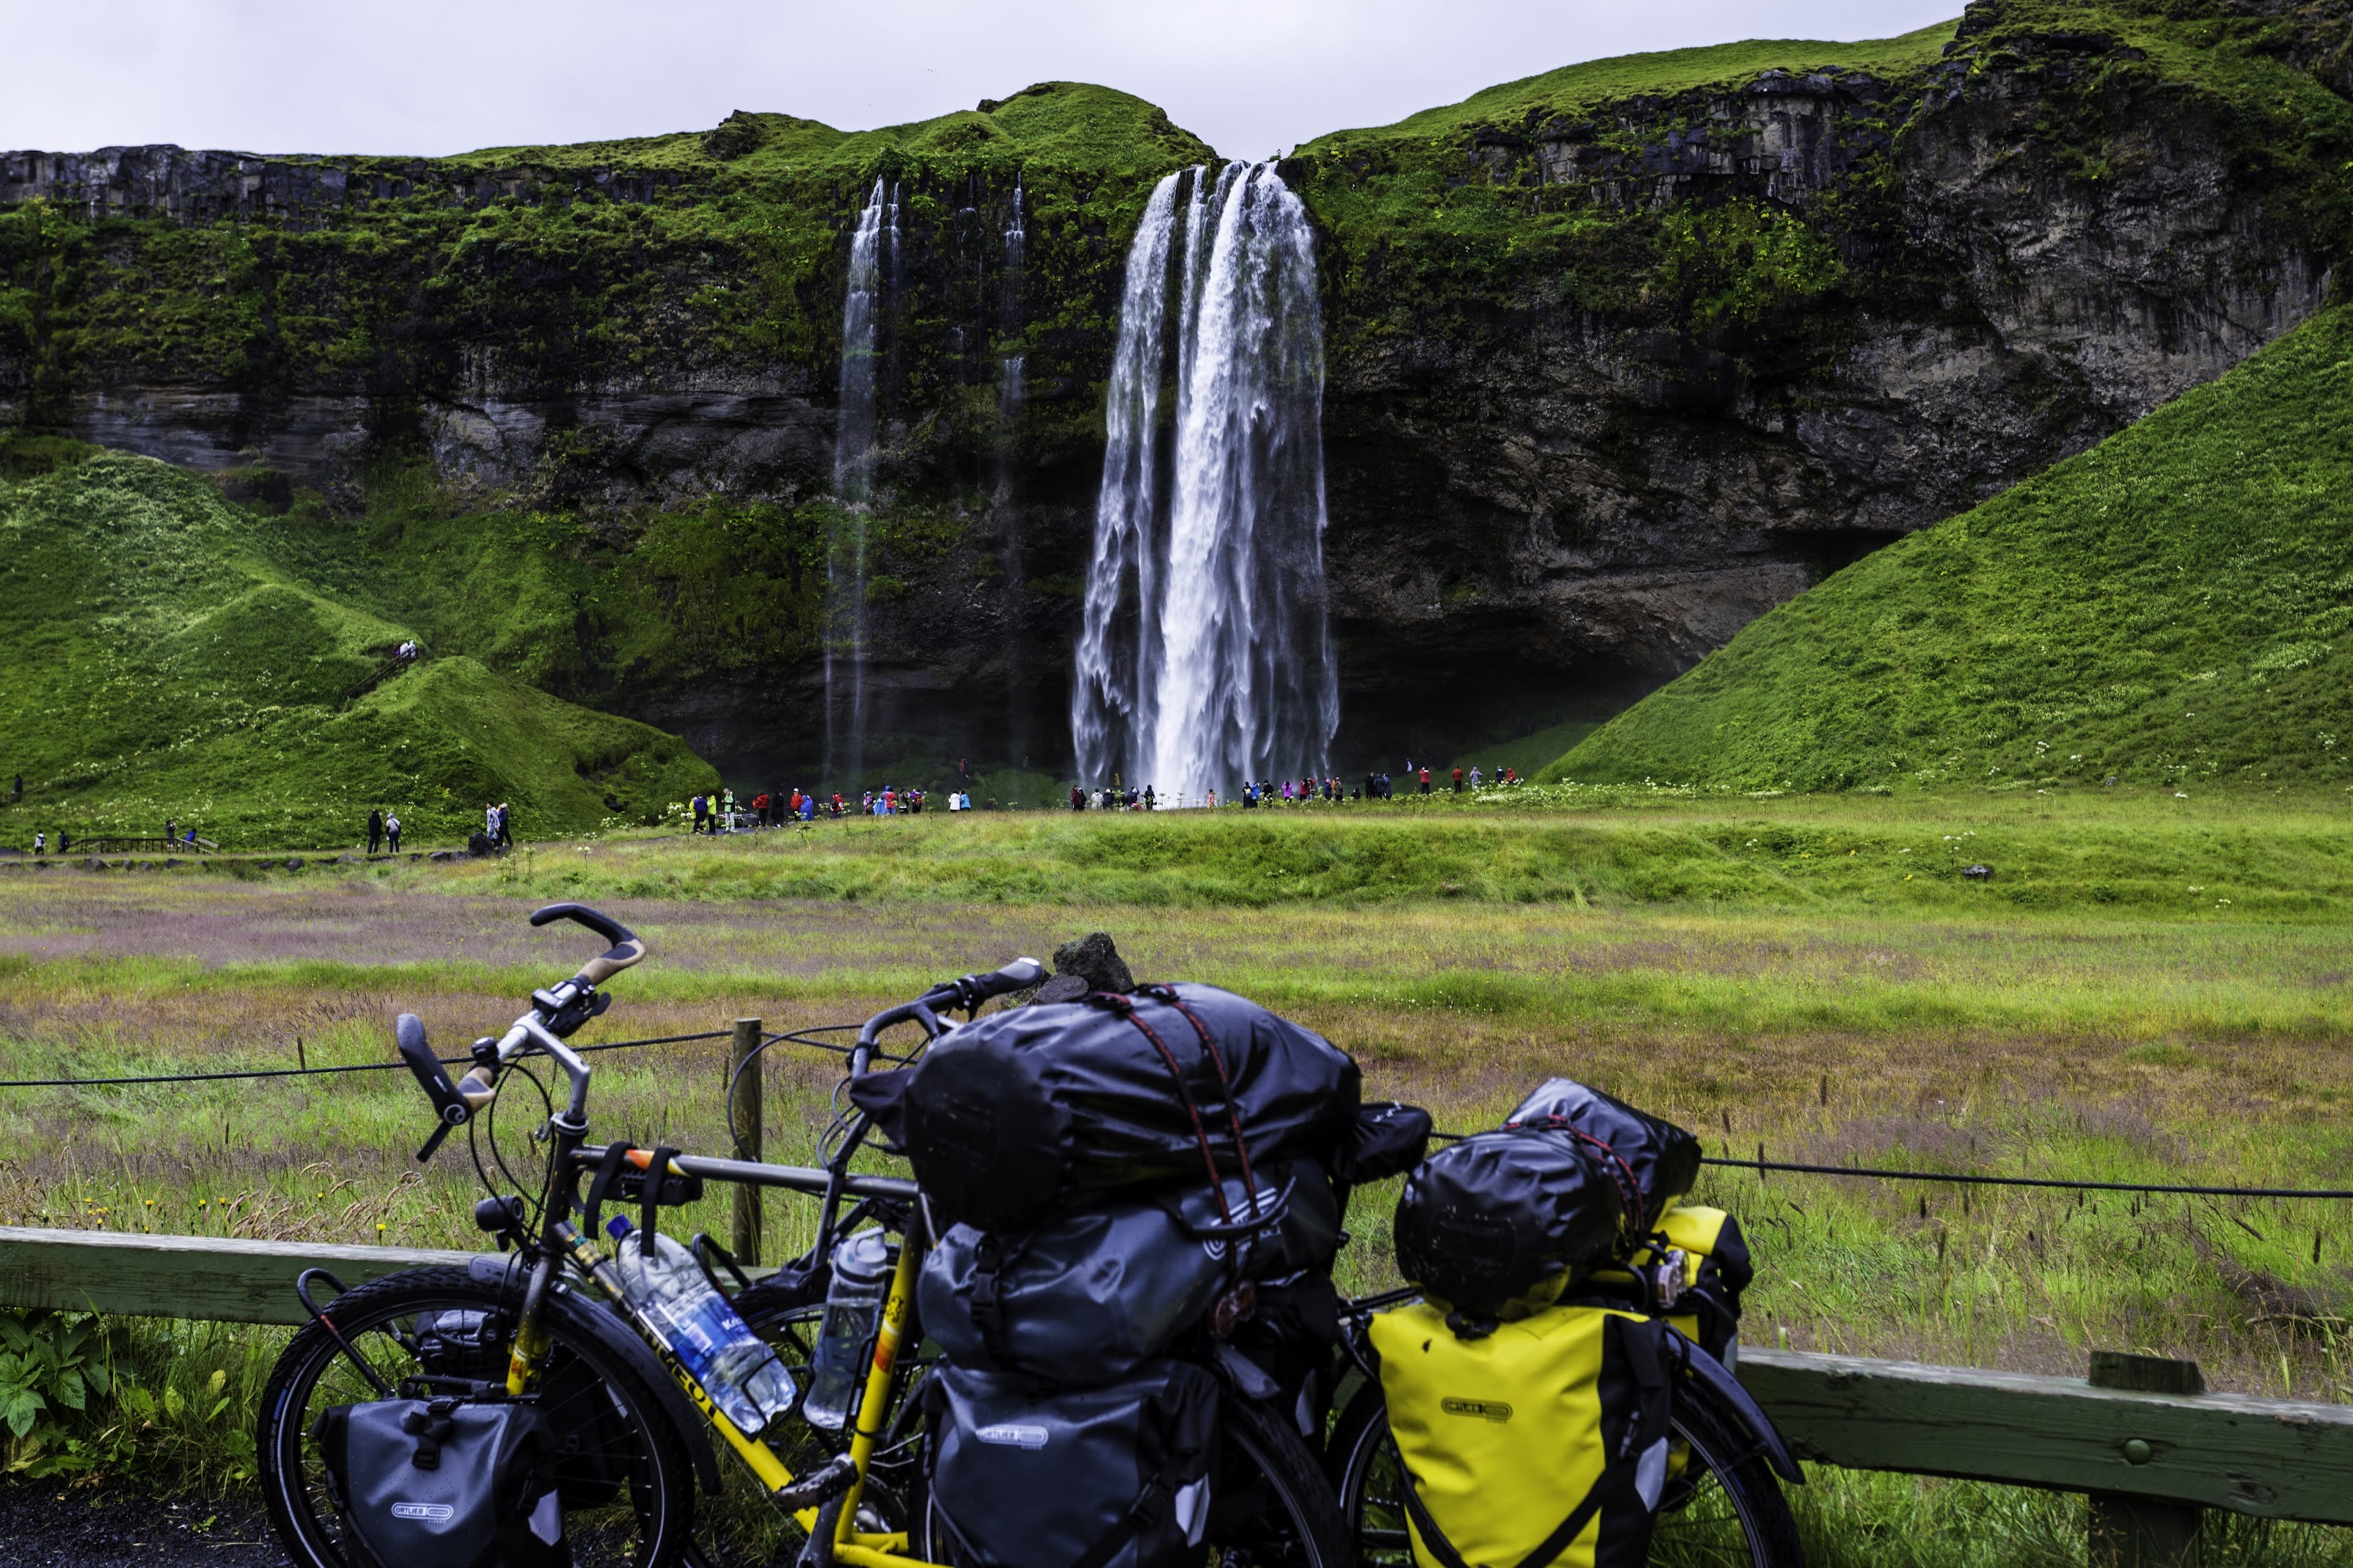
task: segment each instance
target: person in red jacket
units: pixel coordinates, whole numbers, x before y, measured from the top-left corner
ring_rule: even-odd
[[[1425,764],[1419,770],[1419,793],[1426,795],[1430,792],[1430,772]]]
[[[1452,784],[1454,792],[1458,794],[1463,792],[1464,783],[1464,773],[1462,768],[1457,764],[1452,771]]]

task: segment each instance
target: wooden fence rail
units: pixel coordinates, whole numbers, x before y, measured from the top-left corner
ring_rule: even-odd
[[[2215,1508],[2274,1519],[2353,1525],[2353,1406],[2211,1394],[2156,1394],[2094,1386],[2087,1380],[1799,1352],[1747,1350],[1739,1356],[1738,1374],[1802,1458],[1822,1464],[2087,1492],[2106,1500]],[[462,1252],[0,1226],[0,1305],[281,1324],[302,1321],[292,1284],[302,1268],[323,1266],[352,1285],[402,1268],[465,1261]]]

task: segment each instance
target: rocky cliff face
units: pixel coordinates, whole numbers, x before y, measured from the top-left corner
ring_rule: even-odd
[[[2341,5],[2219,4],[2145,16],[2136,5],[1978,1],[1955,38],[1708,68],[1658,91],[1538,78],[1514,100],[1310,144],[1284,167],[1318,220],[1327,299],[1330,565],[1344,683],[1344,759],[1436,748],[1519,721],[1612,703],[1684,668],[1757,614],[1877,544],[1967,507],[2218,374],[2324,303],[2346,250],[2352,132]],[[355,510],[386,461],[423,462],[475,506],[570,509],[593,524],[591,552],[661,596],[636,557],[663,509],[720,501],[807,507],[828,484],[844,232],[878,173],[902,195],[882,385],[883,486],[872,657],[881,729],[932,754],[1057,761],[1124,243],[1152,178],[1203,152],[1142,105],[1094,139],[1023,122],[1092,89],[1044,89],[887,143],[744,115],[704,137],[557,155],[340,165],[156,149],[1,158],[0,421],[50,426],[199,468],[271,469]],[[806,755],[819,668],[812,628],[759,629],[702,660],[614,662],[596,595],[582,591],[575,689],[683,731],[708,754],[765,771]],[[1018,175],[1029,226],[1021,270],[1004,250]]]

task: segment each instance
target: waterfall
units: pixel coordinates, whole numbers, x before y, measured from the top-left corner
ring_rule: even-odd
[[[868,519],[875,461],[877,349],[881,300],[881,256],[886,218],[895,252],[896,201],[886,201],[884,182],[878,178],[853,232],[846,281],[833,489],[847,511],[849,539],[831,538],[828,553],[828,624],[825,640],[825,716],[827,766],[830,770],[844,760],[835,746],[838,711],[837,658],[846,648],[849,665],[848,778],[854,788],[862,763]],[[843,582],[846,552],[848,583]]]
[[[1000,503],[1008,498],[1011,459],[1024,397],[1024,354],[1017,351],[1000,357],[996,456],[997,487]],[[1011,218],[1003,237],[1005,264],[1002,277],[1000,317],[1004,337],[1012,338],[1021,331],[1026,246],[1023,184],[1018,174]]]
[[[1322,547],[1325,510],[1320,423],[1324,365],[1313,240],[1303,207],[1270,164],[1229,164],[1213,179],[1200,167],[1164,178],[1154,190],[1129,252],[1106,410],[1107,442],[1074,675],[1071,721],[1082,775],[1098,783],[1117,770],[1127,782],[1196,802],[1214,787],[1230,796],[1245,780],[1324,773],[1338,715],[1336,669],[1328,631]],[[1173,385],[1173,422],[1161,417]]]

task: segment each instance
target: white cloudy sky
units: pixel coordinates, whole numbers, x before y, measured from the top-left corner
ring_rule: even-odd
[[[854,129],[921,120],[1044,79],[1094,80],[1145,96],[1229,156],[1263,156],[1337,127],[1382,123],[1493,84],[1589,58],[1759,37],[1851,39],[1893,36],[1959,13],[1960,0],[1199,0],[1190,5],[1062,0],[670,0],[663,5],[600,0],[0,0],[0,147],[74,150],[152,141],[243,150],[444,153],[489,145],[577,141],[710,127],[734,108],[786,111]]]

